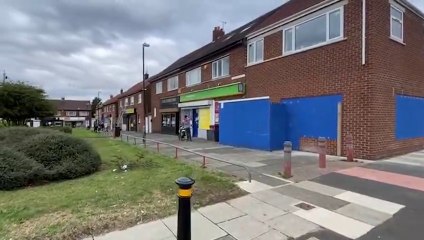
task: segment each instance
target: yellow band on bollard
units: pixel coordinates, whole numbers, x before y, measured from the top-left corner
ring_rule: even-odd
[[[178,196],[181,197],[191,197],[192,195],[192,190],[191,188],[189,189],[179,189],[178,192]]]

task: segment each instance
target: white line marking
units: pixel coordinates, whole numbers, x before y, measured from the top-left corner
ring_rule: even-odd
[[[370,231],[373,227],[373,226],[342,215],[322,208],[318,207],[310,210],[301,210],[294,212],[294,214],[305,219],[323,227],[349,238],[354,239],[358,238]]]
[[[248,181],[243,181],[235,183],[239,186],[239,187],[247,192],[252,193],[258,192],[270,189],[274,188],[273,187],[269,185],[253,180],[252,180],[250,184]]]
[[[292,181],[287,179],[283,179],[279,177],[268,174],[262,173],[262,175],[276,179],[280,180],[281,181],[291,183],[295,183]]]
[[[336,198],[359,205],[376,210],[381,212],[390,214],[392,215],[396,213],[401,209],[405,207],[404,205],[399,204],[371,197],[357,193],[348,191],[335,196],[335,198]]]

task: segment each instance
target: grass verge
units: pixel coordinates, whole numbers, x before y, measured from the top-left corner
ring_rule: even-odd
[[[221,174],[208,172],[197,167],[184,164],[174,159],[153,153],[116,140],[100,137],[96,134],[83,129],[74,129],[73,135],[87,140],[100,153],[103,163],[101,171],[89,176],[77,179],[14,191],[0,191],[0,239],[76,239],[126,227],[164,217],[176,213],[177,201],[175,179],[181,176],[188,176],[195,179],[193,202],[195,207],[207,205],[243,195],[242,191],[234,185],[231,179]],[[142,167],[124,172],[112,171],[116,167],[113,162],[114,156],[118,155],[128,159],[134,159],[141,151],[147,159],[155,163],[150,167]]]

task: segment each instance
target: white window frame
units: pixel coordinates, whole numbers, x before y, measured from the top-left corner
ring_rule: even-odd
[[[162,81],[157,81],[159,82],[156,82],[155,86],[156,90],[156,94],[160,94],[163,93],[163,85]],[[160,84],[160,88],[159,86]]]
[[[89,112],[87,111],[80,111],[79,114],[79,116],[84,117],[85,117],[89,116]]]
[[[142,93],[139,93],[138,96],[138,104],[141,104],[142,102]]]
[[[129,106],[129,101],[128,97],[126,98],[125,99],[125,107]]]
[[[196,68],[186,72],[186,84],[187,88],[188,86],[192,86],[200,84],[202,80],[201,71],[201,67],[197,67],[199,68]],[[190,74],[191,73],[195,71],[198,71],[198,81],[194,82],[196,83],[191,82],[189,78]]]
[[[130,99],[130,104],[131,106],[134,105],[135,100],[134,102],[134,96],[131,96]]]
[[[401,43],[404,43],[404,17],[405,9],[402,8],[393,3],[391,3],[390,6],[390,38]],[[394,20],[397,21],[401,24],[401,38],[398,37],[393,34],[393,25],[392,21]],[[401,13],[402,17],[402,19],[399,19],[393,16],[392,16],[391,12],[392,8]]]
[[[248,43],[247,48],[247,59],[248,65],[251,65],[263,62],[264,60],[264,47],[265,49],[264,42],[264,38],[259,38],[254,40],[253,40]],[[256,50],[258,42],[262,42],[262,57],[261,59],[257,59],[256,52],[257,52]],[[252,62],[250,58],[249,60],[250,53],[249,55],[249,50],[251,45],[253,45],[253,58],[254,60]]]
[[[211,72],[212,70],[212,79],[216,79],[223,78],[229,76],[230,76],[230,58],[229,56],[225,56],[213,62],[212,63],[212,67]],[[225,73],[223,72],[225,59],[227,59],[228,67],[228,73]],[[221,76],[218,72],[218,67],[219,63],[221,66],[221,71],[222,69]],[[214,74],[214,69],[217,68],[215,72],[216,74],[215,76]]]
[[[171,91],[176,90],[179,88],[179,80],[178,75],[173,77],[172,77],[167,80],[167,91]],[[171,86],[171,82],[174,81],[176,82],[176,86],[174,87]]]
[[[285,56],[305,51],[334,43],[340,41],[344,39],[344,6],[335,8],[329,9],[324,12],[314,16],[308,17],[300,22],[291,25],[287,27],[284,27],[282,32],[283,34],[283,47],[282,45],[283,56]],[[316,19],[323,16],[326,16],[326,41],[324,42],[318,43],[311,46],[305,47],[297,50],[295,49],[296,45],[296,27],[303,24]],[[332,38],[330,38],[330,14],[337,11],[340,11],[340,36]],[[285,51],[285,37],[286,31],[290,30],[291,28],[292,34],[292,47],[290,51]]]
[[[75,111],[66,111],[65,115],[68,117],[73,117],[77,116],[77,112]]]

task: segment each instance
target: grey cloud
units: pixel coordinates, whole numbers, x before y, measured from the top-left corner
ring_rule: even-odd
[[[282,4],[283,0],[270,0],[264,1],[250,0],[82,0],[0,0],[0,67],[0,71],[5,68],[11,80],[23,80],[43,87],[51,97],[71,96],[76,98],[91,99],[100,89],[104,98],[117,93],[122,88],[127,89],[141,79],[141,44],[148,41],[152,47],[146,48],[146,67],[150,74],[155,74],[180,57],[211,41],[212,29],[223,21],[227,22],[225,28],[227,32]],[[424,9],[422,0],[409,0]]]

